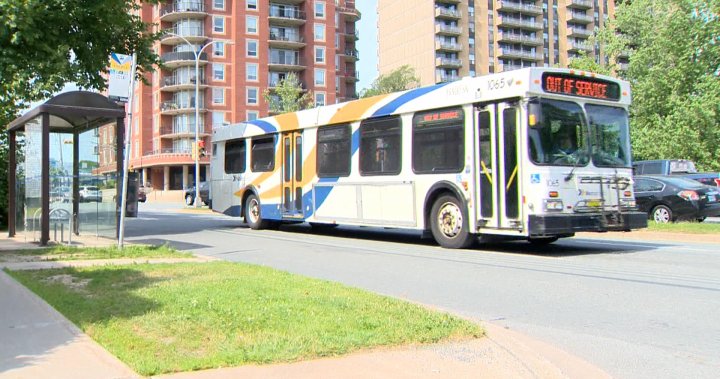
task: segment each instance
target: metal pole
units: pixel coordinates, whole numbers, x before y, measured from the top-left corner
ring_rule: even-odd
[[[123,171],[123,184],[121,190],[120,224],[118,242],[118,248],[122,249],[124,241],[125,221],[125,210],[127,202],[128,171],[131,149],[131,132],[133,123],[132,118],[134,101],[135,71],[136,71],[137,57],[135,52],[132,56],[131,77],[128,102],[128,111],[127,115],[128,123],[125,130],[125,141]]]
[[[195,146],[195,192],[194,207],[199,208],[200,191],[199,180],[200,176],[199,161],[199,150],[198,146],[199,140],[199,84],[200,79],[199,74],[199,58],[202,51],[207,45],[205,45],[197,52],[195,52]]]

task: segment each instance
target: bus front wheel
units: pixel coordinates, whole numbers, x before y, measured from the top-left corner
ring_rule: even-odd
[[[267,221],[262,219],[261,210],[259,199],[253,194],[248,197],[245,204],[245,220],[249,227],[254,230],[264,229],[268,226]]]
[[[431,230],[434,238],[442,247],[455,249],[468,247],[473,243],[475,236],[469,232],[468,221],[464,208],[461,202],[453,196],[449,195],[441,195],[434,203],[431,212]]]

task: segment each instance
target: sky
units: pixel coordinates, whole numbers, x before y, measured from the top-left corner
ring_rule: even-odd
[[[357,9],[361,12],[361,18],[356,25],[359,35],[359,39],[356,45],[359,52],[359,60],[356,65],[357,71],[359,72],[360,80],[357,84],[357,91],[368,88],[374,79],[378,76],[377,31],[377,0],[356,0],[355,4]]]

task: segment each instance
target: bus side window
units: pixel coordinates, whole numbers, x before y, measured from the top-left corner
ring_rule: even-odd
[[[317,135],[317,171],[318,177],[344,177],[349,176],[351,168],[351,136],[349,124],[335,126],[319,127]]]
[[[401,143],[402,139],[401,120],[398,116],[386,118],[365,120],[360,124],[360,148],[359,152],[360,164],[360,175],[396,175],[400,173],[401,169]]]
[[[265,136],[251,139],[251,168],[253,172],[262,172],[273,171],[275,164],[275,136]]]
[[[226,141],[225,147],[224,168],[226,174],[233,174],[244,173],[246,170],[246,140],[242,139],[240,140]]]

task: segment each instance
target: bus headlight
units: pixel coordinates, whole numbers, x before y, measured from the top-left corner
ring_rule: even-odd
[[[545,211],[562,211],[564,206],[562,200],[558,199],[545,199],[544,202],[544,207]]]
[[[622,199],[621,198],[620,203],[621,208],[626,209],[635,209],[637,204],[635,199]]]

